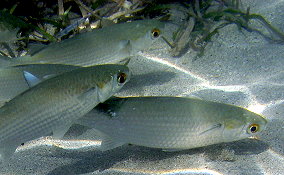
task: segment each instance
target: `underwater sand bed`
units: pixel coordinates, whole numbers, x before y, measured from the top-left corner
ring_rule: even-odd
[[[260,134],[260,140],[248,139],[225,144],[221,144],[178,152],[164,152],[160,150],[128,145],[105,152],[101,152],[96,149],[100,143],[96,141],[91,141],[93,131],[80,126],[74,126],[65,137],[64,141],[45,138],[30,142],[19,148],[17,152],[6,165],[0,164],[0,174],[47,174],[51,175],[60,174],[124,174],[128,175],[149,174],[161,174],[166,175],[177,174],[281,174],[284,170],[284,139],[283,135],[284,125],[283,65],[284,49],[283,45],[271,44],[255,33],[239,32],[236,26],[231,25],[222,29],[217,37],[213,37],[213,42],[208,45],[204,56],[192,62],[191,52],[186,53],[182,58],[170,58],[167,45],[161,40],[154,49],[148,50],[131,60],[130,67],[133,71],[132,81],[124,87],[118,96],[159,95],[189,96],[194,95],[204,99],[227,103],[241,106],[266,116],[269,122],[265,131]],[[283,16],[277,9],[284,6],[284,2],[280,0],[276,1],[264,1],[254,0],[251,9],[266,17],[275,25],[283,30]]]

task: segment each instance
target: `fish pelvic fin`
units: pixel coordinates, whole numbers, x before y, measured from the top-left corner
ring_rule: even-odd
[[[65,134],[69,129],[71,127],[72,123],[68,123],[68,122],[65,124],[63,124],[53,129],[53,133],[52,137],[56,139],[62,139]]]
[[[62,120],[58,121],[57,125],[52,128],[53,138],[58,139],[62,139],[65,134],[69,130],[72,125],[72,124],[77,120],[73,118],[79,118],[80,116],[75,115],[77,116],[72,116],[73,120]],[[65,116],[70,115],[69,111],[66,111],[62,113],[60,118],[63,118]],[[75,101],[74,103],[76,103]]]
[[[115,139],[100,131],[95,129],[96,131],[96,135],[98,135],[98,136],[101,140],[102,141],[99,150],[104,151],[110,150],[116,148],[125,144],[126,143],[116,140]]]

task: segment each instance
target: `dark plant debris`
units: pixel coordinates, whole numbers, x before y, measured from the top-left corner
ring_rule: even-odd
[[[38,42],[46,44],[59,41],[73,36],[78,33],[83,32],[113,24],[132,20],[152,18],[167,19],[170,14],[171,4],[179,4],[187,9],[187,17],[178,31],[173,34],[173,44],[164,38],[171,47],[170,51],[174,57],[181,57],[190,48],[198,52],[198,56],[203,55],[206,46],[213,36],[217,34],[221,28],[231,24],[236,24],[240,30],[244,29],[250,32],[257,32],[266,39],[271,42],[282,44],[284,43],[284,34],[269,23],[264,17],[259,14],[251,14],[249,8],[242,10],[242,5],[240,0],[187,0],[183,1],[163,0],[65,0],[51,0],[47,1],[39,0],[27,0],[23,1],[15,0],[1,0],[0,5],[0,37],[2,32],[10,31],[11,34],[15,33],[16,37],[4,43],[0,38],[1,49],[6,51],[0,51],[0,55],[8,55],[11,57],[19,56],[23,51],[27,49],[29,43]],[[265,33],[251,24],[251,21],[257,21],[269,31]],[[9,47],[13,44],[17,48],[15,52]]]
[[[181,26],[179,30],[173,36],[174,41],[171,46],[171,54],[176,57],[180,57],[190,48],[198,52],[197,56],[201,56],[204,54],[204,50],[206,46],[213,36],[219,32],[219,29],[231,24],[235,24],[238,26],[239,30],[243,29],[250,32],[257,32],[267,40],[273,43],[284,44],[284,33],[271,25],[264,17],[259,14],[251,14],[249,6],[246,10],[242,10],[241,6],[242,6],[241,0],[195,0],[193,1],[188,1],[183,3],[184,6],[188,8],[188,18],[186,24],[192,26]],[[269,34],[264,33],[263,31],[254,27],[251,23],[253,20],[259,22],[262,26],[268,30]],[[185,33],[187,37],[177,37],[180,36],[184,36]],[[190,22],[193,18],[195,22]]]

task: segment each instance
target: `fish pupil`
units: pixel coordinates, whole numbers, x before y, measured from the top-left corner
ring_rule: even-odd
[[[256,126],[252,126],[250,129],[252,133],[258,132],[257,131],[257,127]]]
[[[153,32],[153,37],[155,37],[155,38],[159,36],[159,33],[157,32]]]
[[[117,79],[119,83],[124,83],[126,80],[126,74],[125,73],[121,73],[119,74]]]
[[[158,29],[153,29],[152,31],[152,35],[154,38],[158,38],[160,34],[160,30]]]

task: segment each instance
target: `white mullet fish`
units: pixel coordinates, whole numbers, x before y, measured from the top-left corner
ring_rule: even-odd
[[[95,107],[98,103],[103,102],[119,90],[130,79],[129,70],[126,65],[113,65],[101,65],[85,68],[79,68],[59,75],[46,80],[36,85],[17,96],[0,108],[0,152],[3,159],[10,157],[21,143],[54,133],[53,136],[58,138],[62,137],[76,119],[84,115]]]
[[[49,64],[32,64],[30,65],[26,65],[11,67],[4,68],[0,68],[0,101],[2,102],[6,102],[10,100],[19,94],[23,92],[31,87],[31,85],[27,83],[27,79],[31,78],[24,76],[30,73],[31,76],[35,76],[36,81],[39,82],[57,75],[65,72],[73,70],[78,68],[80,67],[67,65]]]
[[[100,104],[89,113],[83,117],[79,119],[76,123],[96,129],[98,135],[102,140],[101,150],[108,150],[127,143],[143,146],[157,148],[161,148],[167,151],[174,151],[199,147],[225,142],[230,142],[250,137],[261,131],[265,128],[267,121],[261,116],[243,108],[231,105],[191,98],[171,97],[131,97],[127,98],[111,98],[104,103]]]
[[[140,51],[149,48],[153,42],[157,40],[161,34],[164,27],[164,23],[153,19],[151,20],[142,20],[125,23],[117,24],[107,27],[80,34],[72,38],[64,40],[58,43],[53,43],[44,47],[40,47],[32,51],[29,56],[19,57],[10,61],[1,59],[0,67],[5,67],[14,65],[33,64],[63,64],[81,66],[86,66],[110,63],[118,63],[126,58],[136,54]]]

